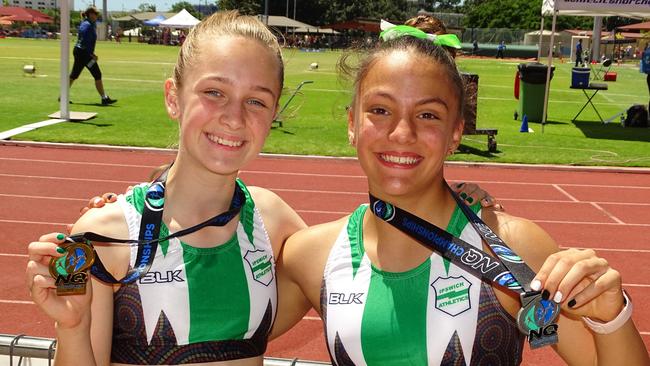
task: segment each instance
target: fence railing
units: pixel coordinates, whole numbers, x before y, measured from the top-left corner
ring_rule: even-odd
[[[24,335],[18,335],[0,334],[0,366],[37,365],[51,365],[56,347],[56,339],[35,337]],[[289,359],[266,357],[264,359],[264,366],[316,366],[331,365],[328,363],[294,359]]]

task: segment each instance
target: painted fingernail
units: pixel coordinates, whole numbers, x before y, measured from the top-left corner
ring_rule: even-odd
[[[463,192],[461,193],[460,194],[461,198],[465,199],[467,198],[467,194]]]
[[[550,292],[548,290],[544,290],[542,293],[542,297],[544,300],[548,300],[550,296]]]
[[[473,202],[473,198],[472,197],[468,197],[466,200],[467,202],[471,204]]]
[[[563,295],[560,291],[557,291],[554,296],[553,301],[556,303],[560,303],[562,301]]]
[[[108,194],[107,196],[107,200],[109,200],[113,199],[114,195],[112,194]]]
[[[101,201],[102,203],[102,199],[101,198],[97,198],[93,201],[93,205],[98,205]]]
[[[535,291],[539,291],[541,288],[541,281],[534,279],[530,284],[531,289]]]
[[[64,252],[65,254],[65,249],[61,247],[57,247],[56,251],[59,253],[63,254]]]
[[[58,235],[57,233],[56,239],[59,240],[63,240],[65,237],[65,235],[61,233],[59,233]]]
[[[568,306],[569,308],[573,308],[575,306],[576,302],[576,301],[577,300],[573,299],[568,302]]]

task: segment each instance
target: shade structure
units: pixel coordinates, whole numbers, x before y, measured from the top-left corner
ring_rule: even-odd
[[[0,17],[12,17],[9,19],[13,22],[42,23],[53,23],[53,18],[37,10],[25,8],[15,7],[0,7]]]
[[[160,22],[158,26],[162,27],[177,28],[190,28],[194,26],[200,22],[198,19],[193,16],[186,10],[182,9],[179,13],[175,15],[170,18]]]
[[[293,29],[293,32],[298,33],[306,33],[327,34],[338,34],[340,33],[332,29],[321,28],[317,27],[312,28],[308,27],[300,27],[298,28]]]
[[[308,28],[315,29],[319,27],[313,26],[284,16],[280,16],[268,15],[268,24],[265,20],[265,16],[260,14],[256,16],[264,23],[271,27],[276,27],[299,28]]]
[[[646,22],[634,24],[618,27],[618,29],[623,30],[650,30],[650,21]]]
[[[558,15],[587,16],[599,17],[606,16],[621,16],[633,18],[642,18],[650,16],[650,7],[646,1],[619,1],[611,2],[586,0],[578,2],[574,0],[543,0],[541,11],[542,16],[553,16],[552,28],[552,32],[555,32],[556,19]],[[546,81],[546,87],[544,99],[544,109],[542,119],[542,131],[546,119],[546,115],[548,104],[548,97],[550,85],[550,79],[552,59],[552,54],[549,49],[547,57],[548,70]],[[551,43],[553,43],[553,36],[551,36]]]

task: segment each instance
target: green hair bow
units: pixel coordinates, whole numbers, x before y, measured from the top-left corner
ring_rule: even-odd
[[[461,42],[455,34],[445,34],[439,35],[426,33],[419,29],[405,25],[396,25],[385,29],[380,33],[380,37],[384,42],[389,40],[396,39],[401,37],[408,36],[420,39],[426,39],[430,40],[435,44],[439,46],[443,46],[457,49],[461,49]]]

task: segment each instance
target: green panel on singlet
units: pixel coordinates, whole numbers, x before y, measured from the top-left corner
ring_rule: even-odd
[[[184,261],[186,265],[186,272],[188,279],[188,285],[190,309],[190,328],[189,339],[190,343],[212,340],[233,339],[243,339],[248,328],[248,318],[240,315],[250,313],[250,299],[245,271],[236,235],[226,243],[217,247],[209,248],[196,248],[183,244]],[[220,279],[217,283],[214,279]]]
[[[424,288],[428,286],[430,267],[429,258],[419,266],[406,272],[392,273],[381,271],[374,268],[372,275],[362,321],[361,334],[362,348],[365,360],[368,365],[385,365],[388,359],[391,365],[399,365],[402,359],[405,365],[415,364],[426,365],[426,315],[427,291],[413,291],[412,288]]]
[[[428,289],[430,278],[431,260],[427,259],[417,267],[405,272],[396,273],[386,272],[373,267],[373,272],[371,278],[361,326],[361,335],[362,349],[365,361],[369,366],[385,365],[388,359],[391,365],[427,365],[426,325],[428,296]],[[457,206],[453,213],[446,230],[458,238],[469,221]],[[477,211],[481,206],[473,206],[472,210]],[[448,272],[449,263],[443,263]],[[413,291],[417,288],[426,290]]]

